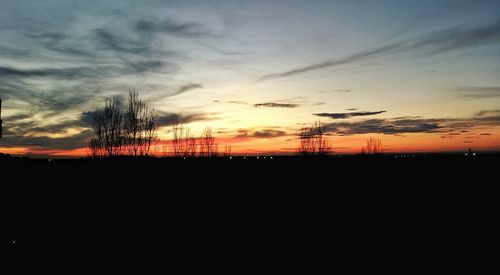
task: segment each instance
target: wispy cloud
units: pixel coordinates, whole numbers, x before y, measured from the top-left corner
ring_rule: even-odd
[[[216,114],[210,113],[211,114],[205,113],[195,113],[191,114],[173,113],[166,113],[162,112],[159,116],[158,121],[159,126],[161,127],[170,126],[176,124],[187,124],[192,122],[201,121],[205,121],[212,120],[216,119]]]
[[[263,81],[297,75],[316,70],[369,60],[378,57],[419,50],[423,50],[427,54],[436,54],[457,49],[500,42],[500,20],[489,24],[471,28],[462,26],[431,32],[423,35],[371,49],[366,50],[343,58],[330,60],[281,72],[268,74],[260,77],[257,81]]]
[[[481,117],[484,116],[500,116],[500,110],[483,110],[481,111],[480,111],[476,113],[475,112],[475,116]]]
[[[500,87],[496,86],[486,87],[474,87],[470,86],[472,87],[461,87],[453,89],[454,91],[458,92],[460,97],[468,98],[473,99],[478,99],[487,98],[500,97]]]
[[[370,50],[365,51],[348,56],[347,57],[335,60],[331,60],[299,68],[294,69],[287,71],[279,73],[274,73],[265,75],[259,78],[258,81],[264,81],[279,78],[287,77],[325,68],[342,65],[381,55],[386,54],[402,46],[402,42],[381,47]]]
[[[7,146],[40,147],[49,150],[68,150],[86,147],[89,141],[93,134],[92,130],[86,130],[75,135],[67,137],[54,138],[46,136],[6,136],[2,138],[2,145]]]
[[[215,100],[213,100],[213,102],[218,103],[222,103],[235,104],[246,105],[250,105],[249,103],[242,101],[233,100],[229,101]]]
[[[135,24],[134,28],[138,33],[147,34],[163,33],[168,34],[180,36],[204,36],[210,34],[201,24],[193,23],[182,23],[167,19],[160,20],[155,18],[149,18],[140,20]]]
[[[318,93],[348,93],[352,91],[351,89],[336,89],[332,90],[328,90],[322,91],[318,91]]]
[[[203,87],[202,84],[194,83],[188,83],[190,84],[183,85],[181,86],[171,94],[169,94],[169,97],[181,94],[189,91],[194,89],[198,89]]]
[[[263,103],[253,104],[255,105],[253,106],[258,108],[261,107],[278,108],[295,108],[299,106],[299,104],[287,103],[268,102],[267,102]]]
[[[270,102],[256,103],[251,103],[243,101],[237,100],[226,101],[216,100],[212,101],[218,103],[223,103],[243,105],[247,105],[252,106],[256,108],[296,108],[301,106],[306,102],[308,102],[303,98],[305,97],[295,97],[295,98],[280,100]],[[322,105],[325,103],[321,102],[316,103],[312,104],[312,106]]]
[[[103,22],[93,23],[83,20],[76,30],[66,25],[49,28],[42,26],[35,30],[29,28],[18,31],[13,39],[1,40],[0,51],[3,60],[8,60],[0,65],[0,93],[4,103],[14,109],[28,109],[32,111],[23,119],[19,116],[4,121],[6,135],[19,137],[40,136],[48,134],[63,134],[70,130],[88,127],[77,114],[93,109],[103,98],[118,96],[121,90],[126,92],[129,86],[127,77],[154,77],[158,74],[165,76],[173,76],[178,70],[177,53],[183,49],[175,49],[171,46],[158,43],[158,36],[181,36],[188,39],[210,36],[209,30],[200,24],[193,22],[180,22],[167,18],[161,20],[143,17],[138,19],[119,18],[120,25]],[[199,114],[163,114],[160,118],[161,125],[168,125],[174,121],[185,123],[209,118]],[[169,96],[181,94],[194,89],[203,88],[201,83],[188,83],[177,88]],[[23,59],[29,60],[28,65],[20,65]],[[2,140],[4,144],[12,138]]]
[[[334,119],[345,119],[353,117],[366,116],[376,115],[379,114],[384,113],[387,111],[382,111],[366,112],[362,111],[364,112],[359,112],[339,113],[320,113],[314,114],[315,116],[324,117],[328,117]]]
[[[457,118],[429,118],[429,119],[414,117],[416,118],[399,118],[377,119],[371,119],[355,122],[334,122],[325,124],[329,131],[338,135],[344,136],[360,134],[378,134],[397,135],[413,133],[431,133],[440,134],[446,136],[453,132],[452,136],[457,136],[465,133],[466,135],[471,129],[478,128],[486,128],[497,127],[500,123],[500,116],[485,116],[483,117]]]
[[[234,138],[238,139],[245,138],[257,138],[259,139],[264,138],[268,139],[269,138],[273,138],[282,137],[287,135],[289,134],[285,131],[281,130],[269,129],[254,130],[244,129],[240,129],[239,131],[238,129],[238,133]]]

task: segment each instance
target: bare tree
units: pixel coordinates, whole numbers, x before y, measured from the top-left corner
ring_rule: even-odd
[[[106,152],[105,153],[104,148],[101,143],[101,139],[94,137],[90,139],[89,146],[89,155],[94,158],[97,158],[104,157]]]
[[[232,156],[232,147],[229,145],[225,145],[224,150],[224,156],[228,157]]]
[[[143,111],[141,115],[141,133],[140,148],[139,152],[141,156],[148,156],[152,153],[152,149],[156,147],[152,145],[156,145],[158,141],[157,133],[158,125],[157,123],[158,115],[156,111],[146,106]]]
[[[137,156],[139,149],[141,146],[142,136],[142,129],[143,123],[141,122],[141,118],[145,105],[138,97],[138,93],[133,90],[129,91],[129,96],[124,117],[124,125],[125,137],[127,145],[128,153]]]
[[[123,125],[125,142],[128,153],[135,156],[146,156],[150,155],[152,146],[157,142],[157,114],[155,110],[150,108],[139,98],[139,92],[132,90],[129,93],[128,101],[124,115],[124,121]]]
[[[171,141],[172,153],[174,157],[195,157],[197,152],[197,141],[195,137],[191,134],[191,130],[187,127],[182,124],[177,123],[172,126],[172,139]]]
[[[368,155],[367,154],[371,155],[375,155],[382,154],[383,152],[382,143],[380,139],[381,138],[374,138],[370,137],[367,141],[367,142],[365,146],[361,148],[360,153],[364,155]]]
[[[103,155],[111,156],[109,157],[120,155],[123,143],[122,132],[122,115],[120,111],[118,103],[116,99],[106,99],[104,108],[95,110],[92,115],[92,128],[94,129],[95,137],[91,140],[90,147],[93,155],[98,156],[100,152],[104,152]]]
[[[197,150],[197,142],[196,138],[191,135],[189,129],[185,133],[184,141],[185,143],[186,152],[185,156],[194,157],[196,156]]]
[[[101,109],[96,109],[92,115],[92,127],[95,135],[91,140],[89,145],[90,153],[93,157],[114,156],[126,153],[136,156],[146,156],[150,155],[155,144],[158,140],[156,132],[158,127],[157,122],[157,114],[155,110],[150,108],[139,99],[138,93],[133,90],[129,92],[129,96],[125,111],[122,111],[116,99],[106,99],[105,106]]]
[[[212,130],[210,127],[206,127],[208,128],[205,128],[200,138],[200,143],[199,148],[200,146],[199,155],[202,157],[216,157],[218,154],[218,146],[215,142],[215,138],[213,135]]]
[[[333,153],[333,147],[330,138],[326,136],[327,132],[326,126],[322,125],[321,122],[317,121],[310,127],[302,128],[299,134],[299,146],[297,149],[298,154],[304,156],[313,156],[311,155],[324,156],[329,155]]]
[[[172,126],[172,138],[171,142],[172,152],[174,157],[180,157],[184,156],[185,148],[185,144],[183,141],[184,133],[186,130],[184,126],[181,124],[177,123]]]

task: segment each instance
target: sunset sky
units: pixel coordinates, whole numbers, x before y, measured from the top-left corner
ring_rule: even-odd
[[[368,137],[380,137],[387,152],[465,151],[470,147],[474,150],[500,150],[500,1],[423,1],[367,1],[146,1],[105,0],[79,1],[46,0],[42,1],[0,0],[0,97],[2,101],[3,137],[0,141],[0,152],[33,156],[38,155],[70,156],[85,155],[90,136],[89,112],[103,105],[104,98],[124,98],[132,88],[140,91],[140,96],[160,113],[160,138],[169,139],[170,126],[177,121],[184,123],[197,135],[208,125],[214,130],[220,146],[231,145],[234,153],[255,154],[292,153],[297,145],[297,133],[300,128],[320,120],[327,128],[337,153],[357,153]]]

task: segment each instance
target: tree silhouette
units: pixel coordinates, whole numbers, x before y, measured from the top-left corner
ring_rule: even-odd
[[[106,156],[111,157],[127,153],[134,156],[150,156],[153,146],[158,140],[156,132],[158,127],[157,122],[157,114],[155,110],[149,107],[143,102],[139,98],[138,92],[131,90],[129,93],[128,101],[124,112],[122,112],[121,107],[118,103],[117,99],[106,99],[104,108],[96,109],[92,114],[92,127],[94,131],[94,137],[90,140],[89,147],[92,157],[102,157]]]
[[[302,128],[299,134],[299,145],[297,149],[298,154],[302,156],[324,156],[329,155],[333,153],[333,149],[330,138],[326,136],[327,129],[321,122],[317,121],[312,126],[308,127]]]
[[[200,146],[199,144],[200,149],[199,153],[200,157],[216,157],[218,154],[218,146],[215,141],[215,137],[213,135],[212,130],[210,127],[206,127],[208,128],[205,128],[199,140],[200,140]]]
[[[375,155],[382,154],[383,152],[382,143],[380,139],[381,138],[374,138],[370,137],[367,141],[366,145],[360,149],[362,150],[359,152],[363,155]]]
[[[94,131],[95,137],[90,140],[90,148],[93,156],[97,157],[106,156],[112,157],[120,154],[123,143],[122,126],[123,117],[118,105],[117,99],[106,99],[104,108],[95,110],[92,114],[92,127]]]
[[[197,152],[197,144],[196,139],[191,133],[190,129],[182,124],[177,123],[172,126],[172,141],[171,139],[172,155],[175,157],[195,157]]]
[[[224,150],[224,156],[228,157],[232,156],[232,149],[231,145],[225,145]]]

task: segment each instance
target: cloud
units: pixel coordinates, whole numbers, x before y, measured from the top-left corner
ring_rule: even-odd
[[[280,130],[269,129],[257,130],[240,129],[235,137],[236,139],[245,138],[266,138],[264,139],[275,138],[280,137],[288,135],[288,133],[284,131]]]
[[[469,87],[460,87],[453,89],[454,91],[459,92],[459,96],[462,97],[473,99],[491,98],[496,97],[500,97],[500,87],[496,86],[484,87],[473,86]]]
[[[174,93],[170,94],[169,97],[181,94],[191,90],[201,88],[203,87],[202,84],[192,83],[188,83],[190,84],[183,85],[178,88]]]
[[[161,33],[174,35],[181,36],[201,36],[209,34],[207,31],[202,29],[202,25],[195,23],[180,23],[167,19],[160,20],[156,19],[142,19],[137,22],[134,27],[135,31],[139,33],[146,34],[150,34]]]
[[[0,67],[0,94],[5,103],[4,107],[13,110],[31,110],[23,116],[11,116],[4,120],[5,134],[20,137],[38,136],[67,133],[71,130],[89,127],[78,114],[92,109],[106,97],[115,97],[121,90],[126,91],[129,85],[127,77],[152,77],[151,72],[172,75],[178,70],[174,57],[181,55],[169,45],[157,42],[156,35],[180,35],[191,38],[209,33],[198,23],[177,23],[173,20],[140,19],[135,21],[125,18],[119,20],[120,24],[104,22],[91,22],[75,20],[78,24],[76,30],[74,25],[59,25],[49,28],[42,24],[35,29],[21,26],[17,32],[0,43],[0,53],[5,60]],[[177,115],[171,114],[161,118],[162,124],[168,124],[169,119],[187,122],[202,119],[200,114]],[[180,87],[174,91],[174,95],[202,87],[202,84],[190,83]]]
[[[423,50],[428,55],[435,54],[458,49],[500,42],[500,20],[489,24],[470,28],[461,26],[432,32],[416,37],[370,49],[353,54],[343,58],[330,60],[277,73],[273,73],[262,76],[256,80],[263,81],[297,75],[321,69],[343,65],[372,59],[378,57],[419,50]]]
[[[231,104],[246,105],[250,105],[256,108],[296,108],[302,105],[297,102],[297,99],[302,99],[302,97],[298,97],[296,98],[289,99],[283,100],[278,100],[278,102],[271,102],[257,103],[255,104],[242,101],[232,100],[234,101],[228,101],[214,100],[213,102],[219,103],[219,102]],[[312,105],[321,105],[325,104],[323,102],[319,102]],[[304,102],[303,100],[299,102]]]
[[[215,119],[214,114],[197,113],[193,114],[187,114],[169,113],[165,113],[161,112],[158,118],[158,123],[159,127],[171,126],[177,124],[177,123],[182,124],[187,124],[192,122],[201,121],[206,121]]]
[[[358,53],[336,60],[332,60],[311,65],[279,73],[274,73],[265,75],[259,78],[258,81],[264,81],[279,78],[287,77],[325,68],[335,66],[346,64],[372,57],[387,53],[399,47],[401,47],[402,43],[397,43],[365,51]]]
[[[265,102],[267,103],[262,103],[254,104],[254,107],[262,107],[279,108],[295,108],[299,106],[299,104],[287,103]]]
[[[318,91],[318,93],[348,93],[352,91],[351,89],[334,89],[336,90],[322,91]]]
[[[367,134],[375,133],[382,134],[388,134],[395,135],[407,133],[418,133],[435,131],[442,127],[438,124],[433,122],[415,121],[411,123],[402,123],[397,120],[372,119],[359,122],[347,123],[348,122],[340,123],[332,123],[326,124],[328,130],[337,134],[338,135],[344,135]]]
[[[324,117],[328,117],[334,119],[345,119],[353,117],[364,116],[368,116],[375,115],[387,112],[385,111],[376,111],[374,112],[360,112],[340,113],[320,113],[314,114],[315,116]]]
[[[145,54],[151,52],[151,47],[149,39],[140,39],[134,40],[116,35],[107,30],[100,28],[94,29],[94,35],[97,42],[101,49],[110,50],[121,53],[136,54]]]
[[[242,101],[237,101],[235,100],[229,101],[213,100],[213,102],[218,103],[222,103],[235,104],[246,105],[250,105],[249,103]]]
[[[40,147],[49,150],[69,150],[86,147],[89,141],[93,134],[92,130],[85,130],[76,135],[70,136],[69,137],[53,138],[45,136],[5,136],[2,140],[2,146],[11,146],[36,147]]]
[[[0,66],[0,78],[9,77],[24,77],[28,78],[33,77],[49,77],[58,79],[89,78],[95,77],[99,75],[96,69],[92,67],[80,67],[58,68],[49,68],[27,69],[19,69],[7,67]]]
[[[378,119],[372,119],[356,122],[336,122],[325,124],[329,132],[344,136],[360,134],[377,134],[398,135],[412,133],[432,133],[445,134],[458,131],[468,131],[474,128],[486,128],[497,127],[500,123],[500,116],[488,116],[486,117],[454,118],[448,118],[444,119],[436,118],[427,119],[418,117]],[[451,136],[459,135],[459,133],[454,133]]]

